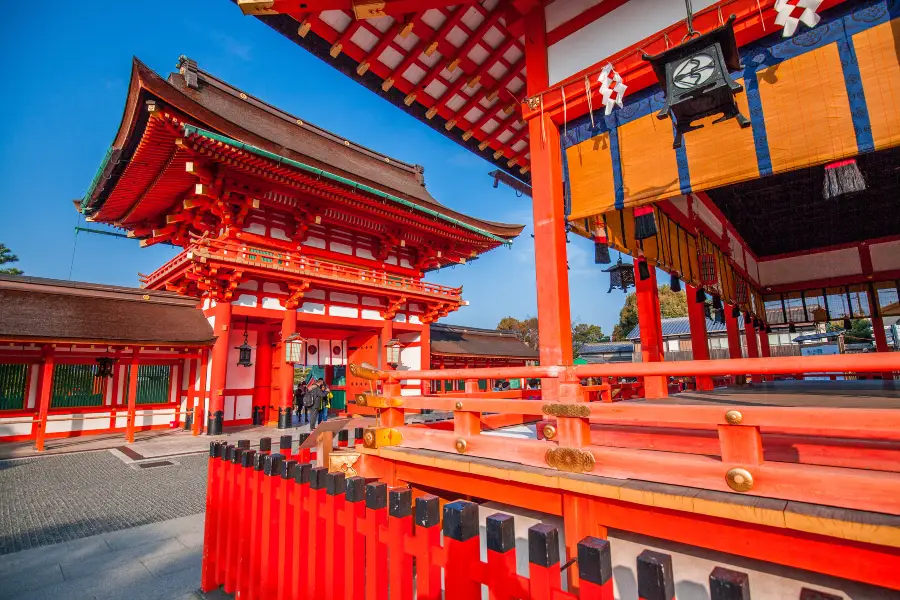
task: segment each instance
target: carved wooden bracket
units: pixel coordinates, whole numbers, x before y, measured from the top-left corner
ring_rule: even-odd
[[[389,298],[389,303],[388,307],[384,310],[379,313],[385,320],[393,320],[402,305],[406,303],[407,299],[405,296],[392,301]]]
[[[285,302],[285,308],[288,310],[295,310],[298,306],[305,293],[310,288],[310,283],[308,280],[304,280],[298,285],[289,285],[289,295]]]

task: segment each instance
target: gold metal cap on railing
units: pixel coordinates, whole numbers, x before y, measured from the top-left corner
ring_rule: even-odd
[[[363,379],[375,381],[376,380],[384,379],[384,372],[367,363],[363,363],[359,365],[350,362],[349,368],[352,375]]]

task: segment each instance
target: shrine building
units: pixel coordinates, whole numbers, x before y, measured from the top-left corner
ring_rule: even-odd
[[[331,408],[341,410],[348,399],[370,387],[347,370],[348,362],[383,368],[421,369],[430,367],[430,324],[465,304],[461,289],[429,283],[424,278],[428,271],[473,260],[483,253],[511,242],[523,227],[483,221],[457,212],[435,200],[426,189],[423,169],[353,143],[272,106],[198,68],[192,60],[182,57],[175,72],[165,80],[135,59],[123,118],[118,132],[79,208],[88,220],[124,229],[144,246],[167,242],[182,249],[171,261],[141,278],[143,287],[197,298],[214,331],[217,343],[203,357],[200,372],[208,371],[208,432],[215,434],[225,425],[254,422],[289,426],[296,364],[304,377],[323,377],[335,393]],[[404,381],[404,393],[421,393],[422,381]],[[191,400],[182,408],[192,414]]]

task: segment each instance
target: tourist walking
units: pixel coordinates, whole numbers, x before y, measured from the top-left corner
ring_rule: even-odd
[[[326,400],[325,396],[325,392],[322,388],[324,383],[320,384],[321,380],[311,382],[303,399],[304,412],[308,413],[309,422],[311,431],[315,429],[321,413],[321,408]]]

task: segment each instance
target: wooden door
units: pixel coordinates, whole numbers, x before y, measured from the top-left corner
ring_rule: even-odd
[[[379,332],[361,332],[348,339],[347,346],[348,363],[358,365],[366,363],[378,368],[379,360]],[[352,414],[374,414],[374,410],[367,408],[356,408],[355,399],[358,394],[368,392],[373,388],[373,382],[352,375],[348,365],[346,376],[346,389],[347,411]]]

